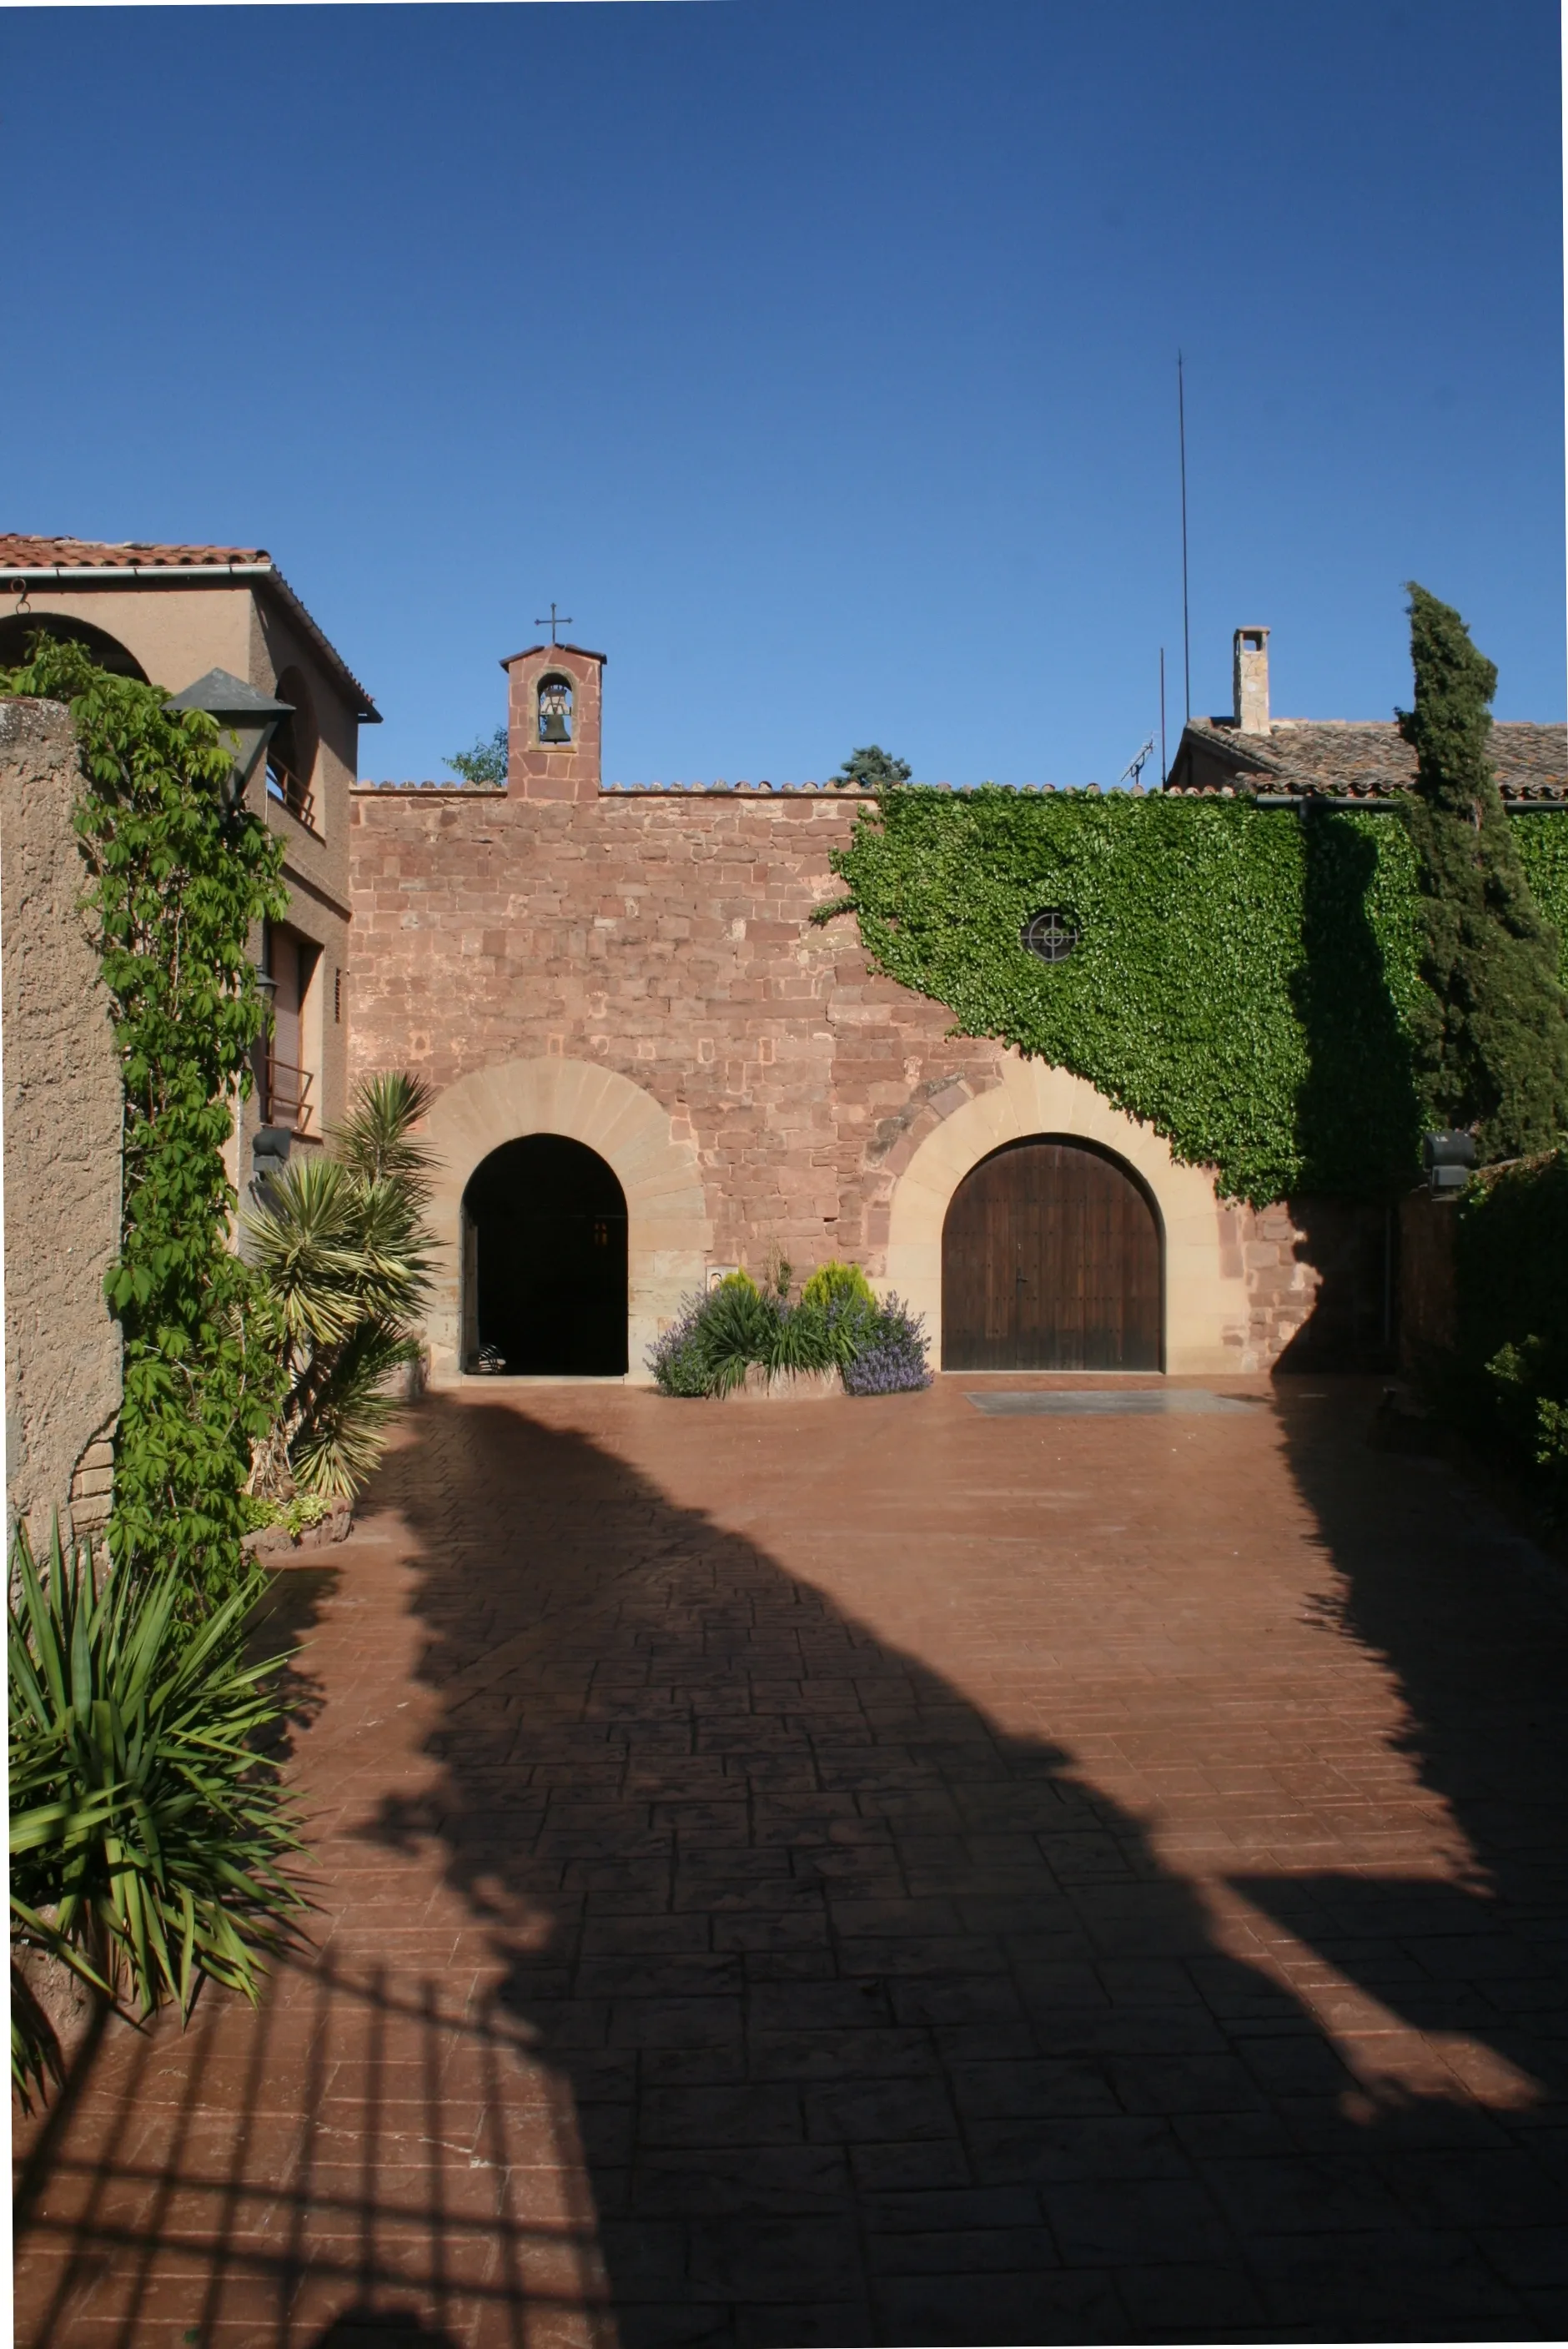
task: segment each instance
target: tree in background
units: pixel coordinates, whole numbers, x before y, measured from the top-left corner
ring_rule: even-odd
[[[496,729],[492,736],[478,738],[469,751],[448,755],[447,763],[465,783],[477,786],[493,786],[506,783],[508,769],[508,728],[503,724]]]
[[[1550,1149],[1568,1126],[1568,1004],[1559,979],[1559,941],[1532,896],[1487,752],[1497,668],[1474,647],[1460,614],[1410,582],[1411,645],[1415,683],[1414,709],[1397,713],[1401,732],[1418,753],[1418,780],[1408,815],[1421,891],[1423,991],[1412,1013],[1417,1081],[1432,1123],[1470,1130],[1482,1164]]]
[[[840,788],[856,785],[874,789],[891,787],[909,781],[913,771],[909,763],[887,753],[879,746],[873,744],[853,750],[831,781]]]

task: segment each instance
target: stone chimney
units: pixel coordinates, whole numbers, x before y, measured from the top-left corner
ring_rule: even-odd
[[[596,798],[601,785],[602,678],[605,656],[564,644],[537,645],[500,663],[509,676],[509,793],[536,799],[572,800]]]
[[[1233,688],[1235,726],[1242,733],[1268,734],[1270,728],[1268,652],[1268,627],[1239,627],[1233,638]]]

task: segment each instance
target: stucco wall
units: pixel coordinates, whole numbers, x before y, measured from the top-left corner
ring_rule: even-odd
[[[103,1522],[108,1488],[107,1441],[119,1398],[119,1340],[101,1288],[118,1235],[121,1099],[118,1061],[87,919],[77,908],[86,880],[71,819],[81,780],[68,713],[56,704],[0,699],[0,977],[3,991],[6,1464],[8,1516],[26,1516],[36,1537],[46,1538],[52,1510],[69,1506],[78,1531]]]
[[[293,926],[320,948],[321,1008],[315,1040],[320,1082],[315,1091],[319,1124],[328,1127],[340,1120],[346,1105],[349,1000],[348,812],[357,758],[357,708],[305,632],[282,605],[248,579],[195,582],[174,576],[97,583],[62,582],[29,590],[29,612],[77,618],[104,631],[129,649],[154,684],[178,692],[216,666],[270,694],[286,668],[303,674],[319,746],[312,782],[315,803],[315,828],[308,828],[267,794],[263,774],[253,778],[248,803],[283,840]],[[229,1151],[230,1175],[237,1184],[249,1174],[251,1141],[261,1117],[254,1095],[241,1111],[241,1138]],[[262,945],[259,926],[250,950],[259,959]]]

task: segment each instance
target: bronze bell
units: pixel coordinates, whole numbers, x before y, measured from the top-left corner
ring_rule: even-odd
[[[564,712],[558,708],[547,706],[542,710],[540,738],[542,743],[567,743],[570,740]]]

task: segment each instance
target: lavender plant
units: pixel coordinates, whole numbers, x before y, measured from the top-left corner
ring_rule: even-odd
[[[724,1395],[740,1385],[753,1364],[771,1373],[841,1370],[846,1391],[858,1395],[917,1391],[930,1384],[923,1323],[894,1297],[879,1305],[859,1268],[830,1267],[837,1279],[815,1275],[798,1303],[789,1301],[787,1268],[761,1290],[745,1275],[732,1275],[712,1291],[683,1298],[678,1318],[648,1351],[646,1361],[661,1392],[678,1396]]]
[[[933,1384],[933,1374],[927,1365],[923,1316],[913,1315],[900,1299],[891,1295],[872,1315],[861,1315],[855,1327],[855,1350],[842,1366],[845,1391],[852,1395],[872,1395],[923,1390]]]

